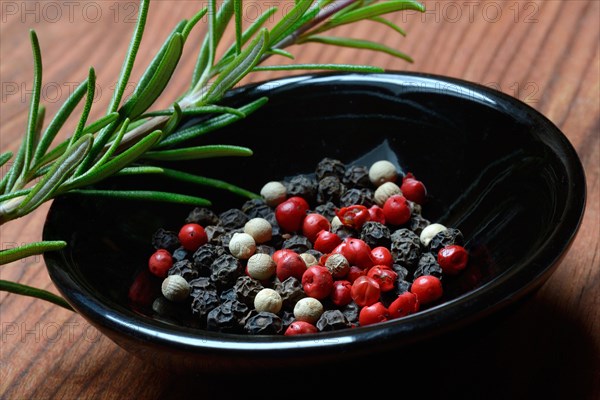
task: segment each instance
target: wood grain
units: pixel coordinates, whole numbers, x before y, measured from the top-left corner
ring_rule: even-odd
[[[353,372],[370,388],[379,388],[382,394],[405,394],[414,388],[422,396],[521,399],[528,398],[587,399],[600,398],[600,256],[599,252],[600,194],[600,72],[600,2],[595,0],[543,1],[426,1],[427,14],[407,12],[391,18],[409,33],[402,38],[372,22],[339,29],[339,34],[368,38],[393,46],[411,55],[415,61],[411,64],[377,53],[309,45],[292,48],[298,63],[327,62],[376,64],[391,70],[421,71],[461,78],[491,86],[518,98],[536,108],[562,129],[577,151],[586,170],[588,191],[585,219],[568,254],[547,283],[521,306],[510,310],[493,329],[481,330],[458,348],[448,342],[436,350],[422,353],[429,361],[398,359],[402,367],[419,361],[424,370],[398,376],[377,366]],[[331,371],[329,377],[311,371],[274,373],[273,377],[242,378],[233,376],[185,378],[149,367],[114,344],[77,315],[40,301],[3,293],[0,297],[0,321],[2,326],[0,366],[0,399],[116,399],[129,398],[152,399],[254,392],[278,386],[275,395],[313,389],[310,380],[319,379],[335,388],[351,390],[361,383],[352,376],[340,376]],[[52,116],[75,83],[83,81],[90,66],[95,66],[100,92],[93,117],[97,117],[106,107],[133,29],[136,1],[28,2],[2,0],[0,4],[0,80],[2,87],[0,107],[0,151],[16,150],[25,129],[32,78],[32,61],[27,31],[33,27],[39,35],[44,62],[44,85],[43,100]],[[152,57],[153,51],[179,19],[191,16],[204,2],[166,0],[152,2],[145,36],[136,66],[146,64]],[[0,227],[2,249],[39,240],[48,204],[33,214]],[[55,291],[39,256],[2,266],[0,277]],[[185,89],[194,64],[194,56],[207,25],[202,23],[194,33],[175,77],[163,97],[165,105]],[[289,1],[244,1],[247,24],[257,8],[265,9],[269,4],[289,5]],[[264,72],[241,83],[284,75]],[[296,381],[297,390],[282,387]],[[133,82],[142,72],[135,69]]]

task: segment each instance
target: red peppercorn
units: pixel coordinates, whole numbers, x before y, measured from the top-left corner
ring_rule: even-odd
[[[336,214],[342,223],[342,224],[350,227],[356,230],[360,230],[365,222],[369,221],[370,217],[369,210],[363,205],[351,205],[353,206],[344,207],[337,211]]]
[[[415,279],[412,284],[409,291],[415,294],[420,304],[425,305],[430,304],[441,298],[443,294],[443,290],[441,280],[435,276],[429,275],[424,275]]]
[[[319,232],[324,230],[329,231],[331,226],[327,218],[320,214],[316,213],[310,213],[305,216],[303,221],[302,228],[302,234],[309,239],[310,242],[314,244],[315,241]]]
[[[281,229],[286,232],[295,232],[300,231],[304,219],[309,208],[308,203],[302,197],[294,196],[279,204],[275,210],[275,214],[277,222]]]
[[[355,238],[347,238],[342,243],[332,250],[333,253],[340,253],[347,259],[350,265],[354,265],[363,268],[369,268],[374,265],[374,260],[372,256],[370,247],[363,240]]]
[[[136,277],[134,281],[131,285],[128,292],[128,297],[132,303],[145,306],[149,306],[160,293],[160,286],[158,280],[147,270],[142,270]]]
[[[280,257],[278,262],[276,262],[276,275],[278,279],[282,282],[286,279],[292,276],[301,281],[303,275],[306,270],[306,264],[302,258],[295,252],[292,251],[289,253],[286,252],[282,257]]]
[[[313,245],[314,249],[324,254],[332,252],[338,245],[342,243],[341,238],[336,234],[332,232],[323,230],[318,233],[315,241]]]
[[[398,275],[394,270],[387,266],[383,265],[377,265],[370,268],[367,273],[367,276],[372,278],[376,280],[380,287],[381,292],[387,292],[394,289],[395,283],[398,277]]]
[[[289,249],[279,249],[274,252],[272,256],[273,261],[277,264],[281,258],[282,259],[284,255],[290,254],[298,254],[294,251]]]
[[[367,270],[356,266],[351,266],[346,276],[346,279],[350,281],[352,283],[360,276],[366,276]]]
[[[386,225],[385,216],[382,208],[377,205],[373,205],[368,209],[370,217],[370,221],[377,222]]]
[[[333,277],[327,268],[319,265],[313,265],[305,270],[301,279],[303,290],[308,296],[316,299],[321,300],[329,296],[333,288]]]
[[[183,247],[187,250],[191,252],[195,251],[201,246],[208,242],[208,238],[206,233],[204,229],[200,224],[190,223],[183,226],[180,230],[178,236],[180,242]]]
[[[171,254],[167,250],[163,249],[159,249],[150,256],[148,264],[150,272],[156,276],[160,278],[165,278],[173,264],[173,260]]]
[[[410,208],[408,204],[407,199],[403,195],[397,194],[389,197],[385,202],[383,208],[384,213],[385,217],[387,223],[391,225],[396,225],[396,226],[404,224],[409,221],[411,214]]]
[[[352,285],[351,292],[352,298],[358,306],[362,307],[374,304],[379,300],[381,292],[378,282],[374,279],[367,276],[360,276],[354,281]]]
[[[448,245],[439,250],[437,258],[438,263],[442,269],[443,273],[451,275],[456,275],[466,267],[469,258],[467,250],[463,247],[458,245]]]
[[[333,286],[332,291],[330,295],[332,302],[338,306],[344,306],[350,303],[352,300],[351,290],[352,284],[349,280],[338,280],[333,282]]]
[[[359,316],[359,323],[361,326],[365,326],[386,321],[389,319],[389,311],[381,302],[377,302],[371,305],[363,307],[360,311]]]
[[[380,246],[375,248],[370,252],[375,263],[379,265],[385,265],[392,268],[393,262],[393,257],[389,249],[383,246]]]
[[[422,181],[416,179],[412,173],[407,173],[404,178],[400,188],[404,196],[409,200],[414,202],[418,204],[423,204],[425,201],[427,193],[425,186]]]
[[[405,292],[401,294],[389,305],[388,309],[391,318],[399,318],[417,312],[419,309],[419,302],[417,296],[413,293],[409,292]]]
[[[288,327],[284,333],[285,336],[291,336],[312,333],[317,333],[318,329],[312,324],[308,322],[304,321],[293,321]]]

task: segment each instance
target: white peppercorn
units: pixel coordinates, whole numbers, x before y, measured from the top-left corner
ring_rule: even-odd
[[[254,300],[254,307],[257,312],[266,312],[277,313],[281,310],[282,304],[282,299],[279,293],[272,289],[268,288],[264,288],[257,293]]]
[[[287,196],[287,190],[285,186],[280,182],[276,181],[272,181],[265,184],[260,191],[260,195],[265,199],[265,203],[270,206],[274,207],[286,200]]]
[[[170,275],[164,279],[161,286],[161,290],[164,297],[171,301],[176,302],[183,301],[189,296],[191,288],[189,284],[182,276],[178,275]]]
[[[272,277],[276,270],[276,264],[270,255],[262,253],[253,254],[248,260],[247,265],[247,271],[250,276],[251,277],[258,280],[264,280],[268,279]]]
[[[374,199],[377,205],[381,207],[385,204],[386,200],[390,197],[397,194],[402,194],[401,188],[397,184],[393,182],[385,182],[376,189],[374,193]]]
[[[327,259],[325,263],[325,267],[329,270],[333,277],[339,277],[344,275],[349,271],[350,265],[347,259],[343,255],[338,253],[335,253],[330,255]]]
[[[246,233],[235,233],[232,237],[229,243],[228,247],[231,254],[235,257],[239,259],[248,259],[255,253],[256,249],[256,243],[253,237]]]
[[[331,231],[333,232],[343,225],[343,224],[338,216],[336,216],[332,218],[331,223]]]
[[[318,263],[318,261],[315,256],[309,253],[301,253],[300,256],[304,261],[307,267],[307,268],[311,266],[319,264]]]
[[[438,233],[447,229],[444,225],[437,223],[433,223],[424,228],[421,233],[419,238],[421,242],[424,246],[427,246],[433,237]]]
[[[379,186],[386,182],[395,182],[397,179],[398,173],[394,164],[389,161],[385,160],[380,160],[371,165],[369,169],[369,179],[374,186]]]
[[[256,244],[261,244],[269,241],[272,237],[272,225],[267,220],[263,218],[257,217],[249,220],[244,226],[244,232],[250,235],[254,238]]]
[[[317,323],[316,322],[324,312],[324,308],[321,302],[314,298],[310,297],[306,297],[299,300],[294,307],[293,313],[296,320],[304,321],[313,324]]]

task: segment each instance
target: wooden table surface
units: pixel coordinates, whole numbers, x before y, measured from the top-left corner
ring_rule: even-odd
[[[311,382],[323,381],[326,386],[346,393],[361,385],[375,395],[393,393],[400,397],[413,391],[422,398],[454,394],[472,398],[535,399],[600,399],[600,305],[599,200],[600,72],[599,68],[600,4],[597,0],[539,1],[500,0],[496,1],[426,1],[427,14],[404,12],[391,17],[409,33],[403,38],[372,22],[339,29],[339,34],[368,38],[391,45],[413,56],[413,64],[378,53],[314,45],[292,48],[298,63],[325,62],[375,64],[391,70],[419,71],[447,75],[485,84],[516,97],[542,112],[564,132],[579,154],[587,174],[588,195],[585,219],[569,252],[546,284],[522,305],[506,313],[492,329],[480,329],[466,341],[450,342],[433,352],[423,349],[423,359],[398,359],[399,367],[364,366],[344,375],[331,371],[275,372],[269,377],[210,376],[187,378],[145,364],[110,341],[79,316],[43,301],[0,293],[0,318],[2,326],[0,368],[0,399],[89,398],[174,398],[225,393],[240,395],[263,390],[279,395],[303,392],[314,395],[316,390]],[[99,89],[93,116],[99,116],[111,95],[134,24],[137,1],[77,1],[29,2],[1,0],[0,5],[0,78],[1,84],[0,151],[15,150],[23,135],[32,85],[32,59],[27,30],[34,28],[39,35],[44,63],[42,100],[51,116],[76,84],[84,79],[90,65],[96,68]],[[178,20],[191,16],[205,2],[166,0],[152,3],[137,65],[146,65],[158,45]],[[31,215],[0,227],[2,249],[39,240],[48,203]],[[55,291],[41,257],[31,257],[1,267],[1,278]],[[185,89],[194,63],[194,52],[207,26],[204,22],[194,31],[178,71],[163,98],[167,103]],[[268,6],[279,4],[284,11],[292,1],[245,1],[245,23]],[[262,72],[245,81],[268,79],[282,74]],[[135,70],[133,82],[142,71]]]

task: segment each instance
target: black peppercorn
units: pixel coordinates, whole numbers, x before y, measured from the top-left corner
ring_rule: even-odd
[[[210,225],[205,227],[205,232],[207,235],[208,243],[220,246],[222,245],[222,238],[227,232],[225,228],[219,225]]]
[[[240,321],[244,318],[249,311],[249,309],[247,305],[236,300],[227,300],[209,312],[207,316],[207,329],[216,331],[233,333],[241,331]]]
[[[367,188],[371,187],[371,183],[368,175],[369,171],[368,167],[360,165],[354,165],[347,168],[342,181],[346,186],[358,188]]]
[[[181,246],[177,233],[166,230],[160,227],[152,236],[152,244],[155,249],[165,249],[172,253]]]
[[[403,265],[410,269],[415,268],[420,258],[422,252],[420,238],[413,232],[406,228],[402,228],[395,231],[391,234],[391,245],[390,250],[394,259],[394,263],[402,264]]]
[[[338,309],[324,311],[318,320],[316,326],[319,331],[331,331],[348,328],[352,326],[350,322],[344,314]]]
[[[314,212],[322,215],[330,221],[336,216],[336,211],[338,207],[335,204],[331,202],[326,202],[315,207]]]
[[[225,287],[228,285],[233,285],[237,278],[239,276],[243,269],[242,265],[237,258],[229,254],[223,254],[216,259],[211,265],[211,272],[210,279],[217,284],[218,287]]]
[[[288,181],[283,182],[285,187],[287,191],[288,197],[298,196],[304,198],[309,204],[313,204],[316,200],[317,188],[318,185],[316,180],[308,177],[304,175],[298,175],[293,177]]]
[[[247,319],[245,324],[244,329],[247,333],[258,335],[281,334],[283,327],[283,323],[282,319],[278,315],[268,312],[260,312]]]
[[[188,258],[189,254],[187,250],[182,247],[180,247],[175,250],[174,250],[172,254],[172,258],[176,261],[181,261]]]
[[[216,290],[203,290],[195,293],[195,294],[192,298],[191,308],[192,314],[199,318],[202,321],[204,321],[208,313],[220,304],[219,296]]]
[[[372,248],[383,246],[389,249],[391,242],[391,236],[389,228],[385,225],[379,222],[369,221],[364,223],[361,229],[360,238]]]
[[[334,176],[326,176],[318,182],[316,202],[319,204],[323,204],[329,202],[335,203],[339,203],[342,196],[345,192],[346,188],[341,182],[338,177]]]
[[[436,257],[431,253],[423,253],[419,260],[417,268],[413,274],[413,280],[421,276],[426,275],[432,275],[441,279],[442,277],[442,270],[437,261]]]
[[[283,241],[282,248],[292,250],[299,254],[306,252],[311,249],[312,249],[312,245],[310,241],[305,236],[299,235],[292,235],[291,237]]]
[[[246,275],[243,275],[238,277],[233,287],[233,290],[236,294],[237,300],[242,302],[249,306],[252,306],[257,293],[265,287],[258,281]]]
[[[244,226],[249,219],[247,215],[243,211],[239,209],[234,208],[223,212],[224,213],[219,214],[220,224],[223,227],[227,230],[231,230],[241,228]]]
[[[196,207],[189,213],[185,220],[186,223],[195,223],[205,227],[209,225],[216,225],[219,223],[219,219],[217,215],[213,211],[208,208],[200,207]]]
[[[340,199],[340,207],[348,207],[354,205],[363,205],[368,208],[375,204],[374,198],[374,194],[373,190],[366,188],[352,188],[343,193]]]
[[[188,282],[194,279],[198,278],[199,274],[198,270],[194,266],[192,262],[188,260],[176,261],[168,271],[168,275],[179,275],[183,277]]]
[[[358,321],[358,319],[361,307],[359,307],[354,301],[352,301],[340,309],[349,322],[352,323],[356,324]]]
[[[241,211],[245,213],[249,219],[256,218],[264,218],[268,215],[274,211],[266,204],[264,199],[251,199],[245,202],[241,207]]]
[[[346,172],[346,168],[344,164],[340,160],[326,157],[319,161],[315,170],[315,174],[318,181],[324,178],[329,176],[333,176],[341,180]]]
[[[306,296],[301,283],[300,280],[294,277],[288,277],[282,282],[278,282],[274,288],[280,295],[282,299],[282,307],[287,310],[292,310],[297,302],[298,301]]]
[[[197,249],[192,256],[193,263],[196,268],[202,276],[209,276],[211,271],[210,269],[213,262],[220,256],[226,253],[226,250],[221,246],[208,243]]]
[[[455,228],[447,228],[447,229],[437,233],[431,240],[428,245],[428,250],[432,253],[437,257],[439,250],[446,246],[451,245],[463,245],[464,241],[463,235],[461,231]]]

